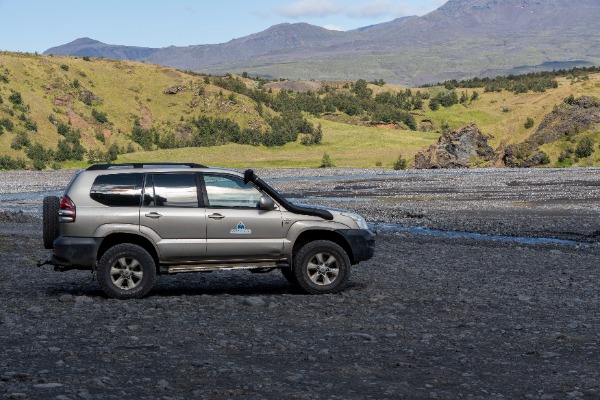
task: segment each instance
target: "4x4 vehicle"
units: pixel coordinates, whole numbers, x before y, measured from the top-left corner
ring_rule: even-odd
[[[109,296],[122,299],[142,297],[150,291],[158,274],[211,271],[229,269],[248,269],[254,272],[266,272],[278,267],[288,280],[310,294],[333,293],[342,290],[348,281],[351,265],[370,259],[374,255],[375,237],[361,216],[347,211],[304,206],[291,203],[249,170],[243,174],[231,170],[211,168],[196,164],[151,163],[143,164],[94,165],[75,174],[62,198],[48,197],[44,199],[44,245],[54,250],[50,262],[57,270],[88,269],[95,272],[100,286]]]

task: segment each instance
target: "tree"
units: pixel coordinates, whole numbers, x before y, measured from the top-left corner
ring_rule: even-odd
[[[398,157],[398,158],[393,165],[393,169],[396,170],[402,170],[406,169],[408,165],[408,161],[400,154]]]
[[[21,94],[18,92],[12,92],[10,96],[9,97],[9,101],[10,101],[15,105],[19,105],[23,104],[23,102]]]
[[[362,79],[359,79],[354,85],[352,92],[356,94],[356,96],[362,99],[368,99],[371,97],[372,93],[372,89],[368,88],[368,84],[366,80]]]
[[[576,155],[581,158],[585,158],[588,157],[594,153],[594,144],[593,140],[589,137],[584,137],[578,144],[575,151]]]
[[[325,152],[323,155],[321,163],[320,168],[328,168],[335,167],[335,166],[330,158],[330,156]]]

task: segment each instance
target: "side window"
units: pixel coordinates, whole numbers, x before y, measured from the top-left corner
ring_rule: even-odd
[[[143,174],[133,173],[127,174],[115,174],[101,175],[96,178],[92,186],[90,193],[90,197],[94,200],[100,203],[108,206],[123,207],[139,207],[141,198],[143,181]]]
[[[196,175],[192,173],[171,173],[167,174],[147,174],[144,196],[144,206],[157,207],[188,207],[186,208],[198,207],[198,194],[196,182]]]
[[[206,174],[204,178],[209,207],[215,207],[258,208],[259,201],[262,194],[250,184],[245,184],[242,179],[233,176],[221,175],[214,175]]]

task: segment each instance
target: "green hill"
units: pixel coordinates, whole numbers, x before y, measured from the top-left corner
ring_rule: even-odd
[[[268,82],[241,77],[214,77],[194,74],[150,64],[105,59],[49,56],[15,53],[0,53],[0,167],[34,167],[75,168],[84,167],[90,161],[190,161],[230,167],[318,167],[325,152],[337,167],[391,167],[400,155],[412,162],[414,155],[436,141],[443,130],[456,128],[474,122],[483,133],[491,136],[490,143],[495,149],[525,141],[534,133],[546,116],[571,95],[600,97],[600,74],[589,73],[579,78],[558,77],[558,87],[539,92],[515,93],[504,90],[486,92],[484,88],[446,88],[439,86],[409,90],[380,82],[363,87],[357,82]],[[574,147],[584,137],[589,137],[597,145],[600,141],[600,130],[594,124],[565,138],[542,146],[554,166],[569,146]],[[453,92],[467,100],[433,111],[429,104],[440,95]],[[587,157],[573,161],[568,165],[600,165],[600,150]],[[533,120],[533,126],[524,127],[528,119]],[[322,132],[322,139],[315,139],[318,131]]]

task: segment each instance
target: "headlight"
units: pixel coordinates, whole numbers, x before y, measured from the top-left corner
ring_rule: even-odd
[[[345,212],[344,212],[340,214],[346,217],[348,217],[355,221],[359,229],[369,229],[365,219],[361,216],[355,213]]]

